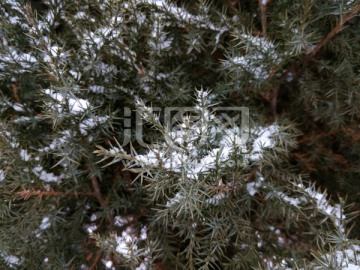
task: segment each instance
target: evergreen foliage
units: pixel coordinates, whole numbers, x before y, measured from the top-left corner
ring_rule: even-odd
[[[0,195],[0,269],[319,269],[360,269],[359,227],[356,212],[359,208],[358,185],[360,149],[358,131],[360,66],[360,2],[356,0],[247,1],[227,0],[218,1],[116,0],[3,0],[0,5],[1,26],[0,31]],[[229,121],[241,115],[242,126]],[[225,115],[220,109],[229,108]]]

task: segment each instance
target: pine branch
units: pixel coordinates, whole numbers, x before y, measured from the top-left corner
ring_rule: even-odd
[[[348,21],[357,16],[360,11],[360,4],[355,6],[354,6],[352,10],[343,18],[339,21],[333,29],[328,33],[326,37],[313,48],[307,55],[305,59],[305,63],[306,62],[317,54],[323,46],[324,46],[337,34],[343,30],[347,28],[345,25]]]
[[[305,56],[302,60],[303,64],[307,62],[319,52],[321,48],[327,44],[334,36],[346,28],[345,23],[357,16],[360,11],[360,5],[357,5],[339,22],[336,25],[328,34],[323,40],[316,45],[312,51],[305,55]],[[263,96],[270,104],[270,115],[272,119],[276,119],[277,112],[278,94],[280,85],[284,82],[289,71],[296,70],[300,63],[297,62],[292,64],[289,68],[284,69],[277,84],[267,91],[265,93]],[[263,29],[262,34],[266,33],[266,7],[267,6],[263,7],[262,0],[259,0],[260,10],[262,10],[262,23]],[[282,67],[281,64],[271,69],[269,75],[269,79],[272,79]],[[291,73],[294,77],[298,74],[295,73]],[[268,3],[272,2],[268,0]]]
[[[357,69],[357,31],[340,37],[344,42],[331,42],[350,22],[357,26],[360,5],[348,3],[335,27],[328,32],[328,21],[338,17],[325,12],[338,6],[321,1],[305,1],[302,9],[295,1],[286,0],[275,3],[270,0],[246,1],[237,0],[205,1],[179,1],[135,1],[130,5],[125,1],[112,1],[104,5],[93,0],[91,5],[66,6],[56,0],[49,3],[39,16],[18,1],[7,1],[0,5],[0,16],[3,16],[0,49],[1,82],[5,99],[0,105],[2,127],[0,131],[0,187],[5,198],[0,206],[5,225],[0,237],[4,252],[0,253],[0,261],[10,261],[2,254],[16,255],[22,269],[79,269],[85,267],[93,270],[108,267],[110,262],[125,269],[194,269],[217,268],[249,269],[259,264],[264,269],[268,262],[276,269],[293,267],[276,264],[289,258],[297,262],[310,259],[309,251],[323,250],[322,246],[316,247],[315,241],[345,227],[341,209],[329,202],[326,195],[303,183],[297,172],[304,170],[318,176],[322,173],[321,162],[326,163],[330,172],[336,172],[335,185],[342,188],[350,183],[340,182],[358,168],[350,160],[358,160],[358,123],[360,95],[356,92],[359,75]],[[221,106],[249,106],[251,113],[250,134],[228,120],[239,112],[224,113],[214,108],[215,104]],[[121,109],[137,107],[146,146],[140,142],[138,125],[125,129],[125,119],[132,116]],[[161,108],[196,108],[196,111],[169,111],[171,128],[167,128],[165,115],[151,105]],[[328,128],[326,121],[331,117],[344,119],[342,128]],[[115,147],[107,143],[111,137],[124,138],[126,133],[131,140]],[[197,91],[199,96],[193,99],[192,92],[198,87],[211,88],[212,92]],[[287,117],[276,119],[279,98],[285,98],[281,105],[281,114]],[[269,111],[264,112],[263,103],[258,99],[261,90]],[[294,126],[301,128],[305,135],[299,141]],[[109,158],[113,160],[103,167],[96,165]],[[332,58],[320,53],[326,46]],[[314,41],[317,33],[324,33],[322,39]],[[356,184],[348,191],[357,194]],[[290,153],[295,143],[300,147]],[[39,188],[39,183],[53,188]],[[264,127],[263,118],[271,123]],[[289,24],[288,14],[294,17]],[[297,269],[305,269],[302,262]]]

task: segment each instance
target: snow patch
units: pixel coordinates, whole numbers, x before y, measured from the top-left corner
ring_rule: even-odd
[[[281,62],[281,58],[276,51],[275,45],[270,41],[262,37],[253,36],[251,35],[243,34],[239,37],[241,45],[242,43],[246,51],[246,54],[242,56],[235,56],[231,57],[223,63],[225,68],[230,67],[238,67],[242,70],[244,70],[251,74],[254,79],[259,80],[264,80],[268,78],[270,70]]]
[[[51,225],[49,217],[44,217],[42,220],[41,224],[40,225],[40,230],[44,231],[45,230],[49,228],[50,228]]]
[[[58,108],[61,113],[63,110],[63,108],[67,108],[70,114],[79,114],[85,112],[90,106],[90,104],[88,100],[83,99],[74,97],[70,97],[70,95],[65,95],[61,93],[55,91],[51,89],[45,89],[43,92],[48,95],[53,99],[57,101],[58,103]]]
[[[30,160],[31,156],[31,155],[28,154],[27,150],[23,149],[21,149],[20,152],[20,156],[22,160],[26,161],[26,162]]]
[[[88,118],[84,120],[79,124],[79,128],[81,133],[83,136],[87,136],[88,135],[88,131],[96,127],[97,126],[102,124],[106,122],[109,118],[108,116],[95,116],[92,118]]]
[[[275,145],[275,141],[270,137],[274,137],[279,131],[279,127],[276,125],[272,125],[268,127],[261,127],[256,133],[258,137],[257,137],[253,143],[253,148],[249,158],[252,160],[258,160],[262,158],[262,155],[265,148],[273,148]]]

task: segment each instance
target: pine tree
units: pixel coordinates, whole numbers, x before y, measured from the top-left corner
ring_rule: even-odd
[[[360,29],[360,3],[354,0],[251,1],[81,0],[4,0],[0,5],[1,22],[0,63],[1,100],[0,105],[0,190],[1,194],[0,261],[3,269],[330,269],[359,268],[360,247],[357,242],[358,230],[351,230],[358,206],[357,161],[359,154],[357,133]],[[344,199],[347,195],[354,206],[348,206]]]

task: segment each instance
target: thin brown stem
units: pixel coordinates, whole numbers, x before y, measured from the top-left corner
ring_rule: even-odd
[[[90,265],[89,270],[93,270],[97,269],[98,263],[102,258],[103,257],[103,253],[104,252],[100,251],[98,252],[97,253],[95,259],[91,266]]]
[[[270,104],[271,108],[270,109],[271,116],[273,117],[273,120],[275,120],[277,115],[277,103],[279,91],[279,85],[275,85],[272,89],[272,92]]]
[[[97,178],[96,176],[92,176],[91,179],[92,185],[94,190],[95,196],[98,200],[101,206],[104,207],[107,205],[107,201],[103,196],[100,189]]]
[[[13,95],[15,102],[20,102],[19,91],[19,86],[16,82],[12,82],[11,87]]]
[[[258,0],[261,17],[261,21],[262,29],[261,35],[265,37],[267,34],[267,11],[269,6],[271,2],[271,0]]]
[[[234,15],[238,14],[238,10],[235,7],[236,1],[230,0],[225,0],[227,6],[232,14]]]

